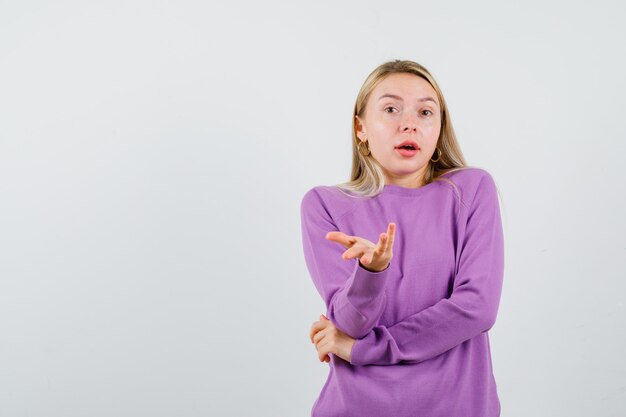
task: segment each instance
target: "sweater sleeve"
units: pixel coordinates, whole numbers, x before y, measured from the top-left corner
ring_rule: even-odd
[[[468,210],[467,221],[461,244],[461,251],[451,295],[389,327],[377,325],[365,337],[357,339],[352,350],[350,363],[356,365],[390,365],[402,362],[417,363],[434,357],[489,329],[494,325],[500,300],[504,269],[503,233],[495,183],[488,173],[480,181],[473,201]]]
[[[379,272],[371,272],[361,266],[358,259],[343,260],[342,255],[347,249],[341,244],[326,239],[326,233],[339,230],[317,191],[313,189],[306,193],[301,202],[301,224],[304,255],[307,267],[317,290],[322,297],[327,308],[326,315],[336,327],[353,338],[363,337],[370,332],[383,313],[386,303],[385,285],[389,268]]]

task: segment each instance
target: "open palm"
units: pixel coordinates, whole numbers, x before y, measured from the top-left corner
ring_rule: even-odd
[[[386,269],[393,255],[392,249],[396,227],[395,223],[389,223],[387,232],[380,234],[378,243],[376,244],[364,238],[356,236],[351,236],[339,231],[332,231],[327,233],[326,238],[327,239],[341,244],[348,249],[341,255],[343,259],[359,258],[361,264],[367,269],[376,272]]]

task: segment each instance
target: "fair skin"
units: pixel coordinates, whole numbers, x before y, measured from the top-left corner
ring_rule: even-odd
[[[424,79],[413,74],[397,73],[388,76],[375,87],[368,100],[363,119],[356,116],[357,136],[359,140],[368,142],[372,157],[382,166],[386,184],[392,184],[410,188],[422,187],[424,174],[428,167],[429,159],[433,157],[441,129],[441,115],[438,97],[433,87]],[[395,224],[390,222],[387,233],[382,233],[377,244],[356,236],[349,236],[337,231],[329,232],[325,238],[341,244],[348,249],[342,256],[343,259],[359,258],[362,265],[371,271],[381,271],[387,267],[392,257],[392,249]],[[352,348],[356,340],[340,330],[322,314],[320,320],[313,323],[310,332],[311,343],[315,343],[320,362],[330,362],[330,353],[350,362]],[[420,148],[414,156],[403,156],[394,148],[406,140],[413,140]]]
[[[419,188],[423,183],[423,179],[430,158],[439,156],[435,150],[441,129],[441,113],[437,94],[433,87],[424,79],[413,74],[400,73],[389,75],[378,84],[372,92],[366,106],[364,118],[356,116],[357,136],[359,140],[368,142],[372,157],[382,166],[386,184],[393,184],[411,188]],[[413,140],[420,148],[416,155],[408,157],[400,154],[394,147],[406,140]],[[384,97],[389,95],[398,97]]]

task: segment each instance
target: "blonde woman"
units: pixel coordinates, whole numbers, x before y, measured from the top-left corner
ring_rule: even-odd
[[[429,71],[416,62],[395,60],[380,65],[367,77],[357,97],[353,121],[353,161],[350,181],[333,186],[316,186],[306,192],[301,201],[302,238],[305,260],[314,284],[328,309],[312,326],[309,335],[320,361],[329,363],[329,376],[311,410],[312,417],[404,417],[495,417],[500,415],[500,405],[491,360],[488,331],[495,323],[500,300],[504,269],[504,242],[496,184],[489,172],[481,168],[467,166],[456,138],[443,94]]]

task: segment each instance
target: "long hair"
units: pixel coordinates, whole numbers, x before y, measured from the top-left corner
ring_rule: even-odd
[[[363,84],[357,96],[352,119],[352,151],[353,155],[351,176],[349,181],[334,185],[349,195],[360,197],[374,197],[384,189],[385,179],[382,168],[372,155],[364,156],[359,152],[357,132],[356,116],[364,119],[366,106],[372,92],[379,83],[389,75],[397,73],[407,73],[416,75],[426,80],[436,92],[441,108],[441,128],[436,147],[441,151],[441,155],[437,162],[432,162],[433,156],[429,159],[423,182],[423,186],[437,180],[449,182],[456,189],[455,184],[450,180],[441,176],[447,173],[468,168],[464,159],[453,128],[446,102],[440,89],[434,78],[426,68],[415,62],[407,60],[394,60],[382,64],[370,73]]]

